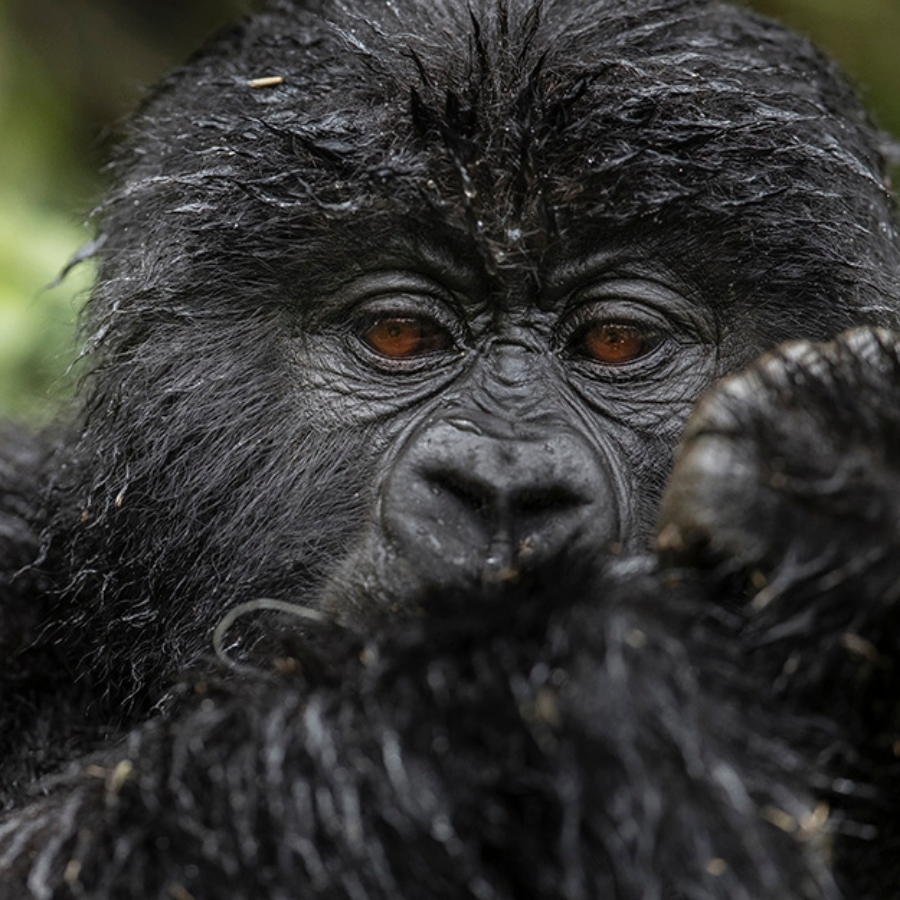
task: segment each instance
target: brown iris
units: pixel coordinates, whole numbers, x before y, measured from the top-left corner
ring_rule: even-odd
[[[383,356],[394,359],[406,359],[445,349],[450,342],[446,331],[428,320],[416,317],[390,316],[379,319],[369,326],[362,336],[365,343],[373,350]]]
[[[584,330],[581,341],[583,349],[592,359],[605,364],[620,364],[629,362],[647,353],[655,346],[656,340],[655,335],[637,326],[621,323],[597,323]]]

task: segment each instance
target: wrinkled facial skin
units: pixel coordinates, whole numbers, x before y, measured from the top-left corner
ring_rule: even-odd
[[[692,404],[713,381],[790,337],[825,339],[854,324],[896,322],[900,252],[874,131],[835,68],[802,40],[736,7],[700,0],[396,2],[280,4],[220,37],[160,86],[130,124],[111,191],[98,213],[100,274],[85,316],[87,371],[72,439],[55,459],[45,551],[60,601],[52,630],[77,669],[90,659],[102,681],[136,683],[177,669],[208,652],[210,633],[229,608],[261,598],[283,599],[355,618],[408,608],[431,589],[475,589],[490,598],[557,561],[646,549],[675,446]]]
[[[601,251],[586,259],[556,261],[543,272],[532,261],[490,274],[477,254],[447,243],[436,248],[410,238],[403,251],[362,260],[359,272],[304,312],[295,358],[305,371],[305,402],[351,428],[377,428],[380,452],[372,504],[362,542],[346,561],[321,602],[343,608],[358,594],[360,608],[379,602],[392,611],[430,588],[461,587],[492,593],[565,554],[575,559],[644,546],[677,437],[694,400],[721,368],[713,316],[702,295],[661,264],[632,253]]]

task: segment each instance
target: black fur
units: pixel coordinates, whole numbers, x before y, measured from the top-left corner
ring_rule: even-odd
[[[337,641],[343,663],[321,662],[307,645],[296,650],[300,678],[198,687],[189,712],[149,724],[114,752],[80,762],[71,775],[49,786],[50,796],[0,827],[0,858],[11,881],[30,877],[36,896],[65,897],[65,869],[76,863],[74,882],[90,898],[241,897],[669,897],[790,898],[834,896],[823,850],[828,836],[814,808],[827,778],[819,762],[787,739],[824,726],[786,717],[739,667],[736,620],[719,627],[701,626],[704,604],[678,585],[663,589],[661,580],[637,568],[617,578],[592,579],[546,592],[518,596],[487,612],[470,598],[436,598],[427,619],[397,627],[377,639]],[[798,830],[790,837],[766,821],[777,818]]]
[[[101,273],[84,326],[92,361],[84,393],[84,416],[56,461],[49,533],[66,609],[64,651],[80,669],[87,654],[100,682],[133,691],[197,656],[224,605],[272,593],[303,597],[329,571],[361,524],[360,492],[373,480],[372,446],[385,439],[378,421],[344,422],[310,407],[303,372],[292,365],[294,330],[309,327],[302,306],[334,285],[338,273],[388,238],[398,212],[430,229],[435,209],[450,231],[476,229],[477,245],[490,264],[530,274],[538,257],[563,245],[574,255],[599,234],[642,243],[672,266],[692,272],[715,302],[719,358],[732,367],[789,336],[824,337],[856,322],[887,320],[900,293],[897,236],[869,125],[832,67],[801,40],[733,8],[704,2],[558,3],[549,8],[487,0],[472,23],[467,6],[455,2],[385,6],[371,25],[365,12],[329,8],[332,25],[289,3],[225,35],[158,89],[136,118],[118,164],[119,180],[99,213]],[[246,79],[273,74],[287,80],[275,89],[249,89]],[[650,482],[666,473],[649,470],[638,478],[651,498]],[[660,426],[674,441],[680,422]],[[500,239],[512,228],[521,240]]]
[[[66,774],[43,784],[47,796],[0,822],[0,857],[10,897],[416,897],[448,897],[893,898],[899,874],[897,801],[900,784],[896,661],[900,652],[897,539],[900,343],[886,333],[857,332],[839,343],[779,353],[714,393],[694,421],[672,485],[711,440],[784,463],[779,510],[813,519],[818,542],[813,556],[797,531],[742,518],[742,506],[718,507],[714,530],[705,533],[697,519],[720,489],[715,471],[664,507],[668,536],[692,534],[691,551],[742,531],[743,564],[702,571],[660,566],[648,557],[613,563],[603,572],[547,573],[550,583],[510,589],[500,602],[456,594],[426,597],[421,618],[396,620],[373,635],[333,626],[294,628],[290,617],[269,619],[256,675],[200,677],[184,685],[169,710],[108,751],[77,761]],[[775,412],[785,410],[822,420],[821,438],[833,433],[835,403],[861,390],[875,402],[847,415],[841,459],[865,456],[879,463],[837,472],[824,484]],[[732,471],[729,490],[749,504],[772,486],[765,462]],[[752,573],[758,589],[740,603],[726,602],[738,574]]]
[[[896,326],[900,292],[900,242],[874,130],[834,66],[799,38],[740,9],[707,0],[429,0],[280,3],[220,36],[155,90],[128,126],[109,195],[97,212],[99,276],[84,317],[85,373],[74,418],[43,441],[3,431],[0,461],[0,864],[0,898],[377,897],[854,898],[893,899],[898,882],[897,563],[897,344],[888,332],[865,330],[823,346],[795,345],[722,384],[696,411],[663,506],[657,553],[648,547],[676,442],[696,398],[710,384],[788,338],[831,339],[849,325]],[[421,430],[460,407],[526,426],[579,428],[625,502],[622,546],[575,547],[518,583],[496,589],[413,583],[395,562],[396,538],[376,533],[391,473]],[[652,367],[592,369],[557,315],[560,277],[600,251],[624,256],[647,301],[647,284],[677,285],[659,300],[663,350]],[[453,350],[405,368],[361,364],[359,299],[346,283],[386,268],[429,274],[418,305],[479,305],[453,335]],[[476,375],[500,346],[527,356],[520,380]],[[213,629],[241,603],[248,611],[221,639],[238,666],[211,661]],[[328,613],[322,628],[263,612],[274,600]],[[461,287],[450,261],[462,248],[478,279]],[[584,286],[569,292],[583,308],[597,301]]]

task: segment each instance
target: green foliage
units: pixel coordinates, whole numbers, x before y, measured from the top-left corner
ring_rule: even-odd
[[[83,236],[61,213],[32,206],[26,197],[17,196],[9,186],[0,186],[0,409],[6,414],[35,424],[44,421],[66,391],[69,379],[64,377],[73,356],[75,307],[75,298],[83,294],[90,280],[89,266],[82,266],[57,287],[48,287]]]
[[[0,413],[35,423],[44,422],[64,391],[74,343],[74,297],[85,290],[90,275],[85,271],[54,290],[46,290],[87,234],[65,210],[65,194],[73,198],[80,182],[80,165],[72,160],[68,106],[20,43],[6,21],[7,9],[0,1],[0,207]]]

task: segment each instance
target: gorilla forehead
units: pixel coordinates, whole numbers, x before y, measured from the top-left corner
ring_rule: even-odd
[[[106,275],[114,278],[116,249],[138,253],[145,273],[157,262],[166,282],[177,289],[179,275],[194,283],[204,257],[275,262],[285,271],[284,244],[273,250],[272,233],[296,237],[308,267],[312,240],[328,241],[324,220],[380,239],[401,227],[451,229],[473,244],[489,270],[532,267],[547,254],[577,258],[603,245],[653,241],[655,258],[707,262],[718,247],[742,273],[743,284],[767,283],[783,297],[787,280],[807,295],[854,278],[853,269],[897,256],[892,209],[864,113],[833,67],[801,39],[745,11],[706,0],[554,0],[394,1],[383,4],[319,2],[314,10],[285,1],[222,36],[168,81],[143,110],[119,159],[120,179],[101,212],[109,246]],[[898,286],[884,273],[874,292],[896,294]],[[283,78],[278,85],[253,89],[254,78]],[[235,205],[235,189],[249,200]],[[342,240],[322,248],[327,257]],[[834,240],[836,232],[861,239]]]
[[[863,115],[830,64],[800,39],[763,20],[707,0],[556,2],[481,0],[477,3],[396,1],[382,4],[324,4],[326,16],[286,3],[222,37],[198,62],[181,70],[148,108],[143,124],[151,135],[166,132],[161,165],[216,177],[260,162],[241,153],[268,141],[270,171],[283,175],[271,197],[302,199],[301,175],[326,192],[313,198],[325,203],[359,199],[359,176],[367,176],[373,194],[394,200],[404,188],[420,192],[423,174],[444,203],[461,204],[481,187],[488,208],[521,208],[536,199],[568,206],[585,194],[597,208],[596,178],[608,180],[607,191],[652,160],[657,191],[637,199],[651,209],[677,199],[724,191],[737,198],[747,191],[747,164],[776,189],[805,190],[796,178],[830,165],[852,178],[878,179],[877,159],[852,123],[863,124]],[[263,74],[284,77],[283,85],[252,91],[246,82]],[[160,129],[162,115],[181,118],[179,130]],[[178,138],[200,141],[198,153],[184,154]],[[435,165],[434,145],[443,145],[445,171]],[[607,215],[629,217],[632,207],[602,210]],[[640,185],[625,183],[622,194],[634,195]],[[761,144],[766,158],[753,156]],[[182,96],[172,105],[171,90]],[[778,160],[767,156],[776,145]]]

